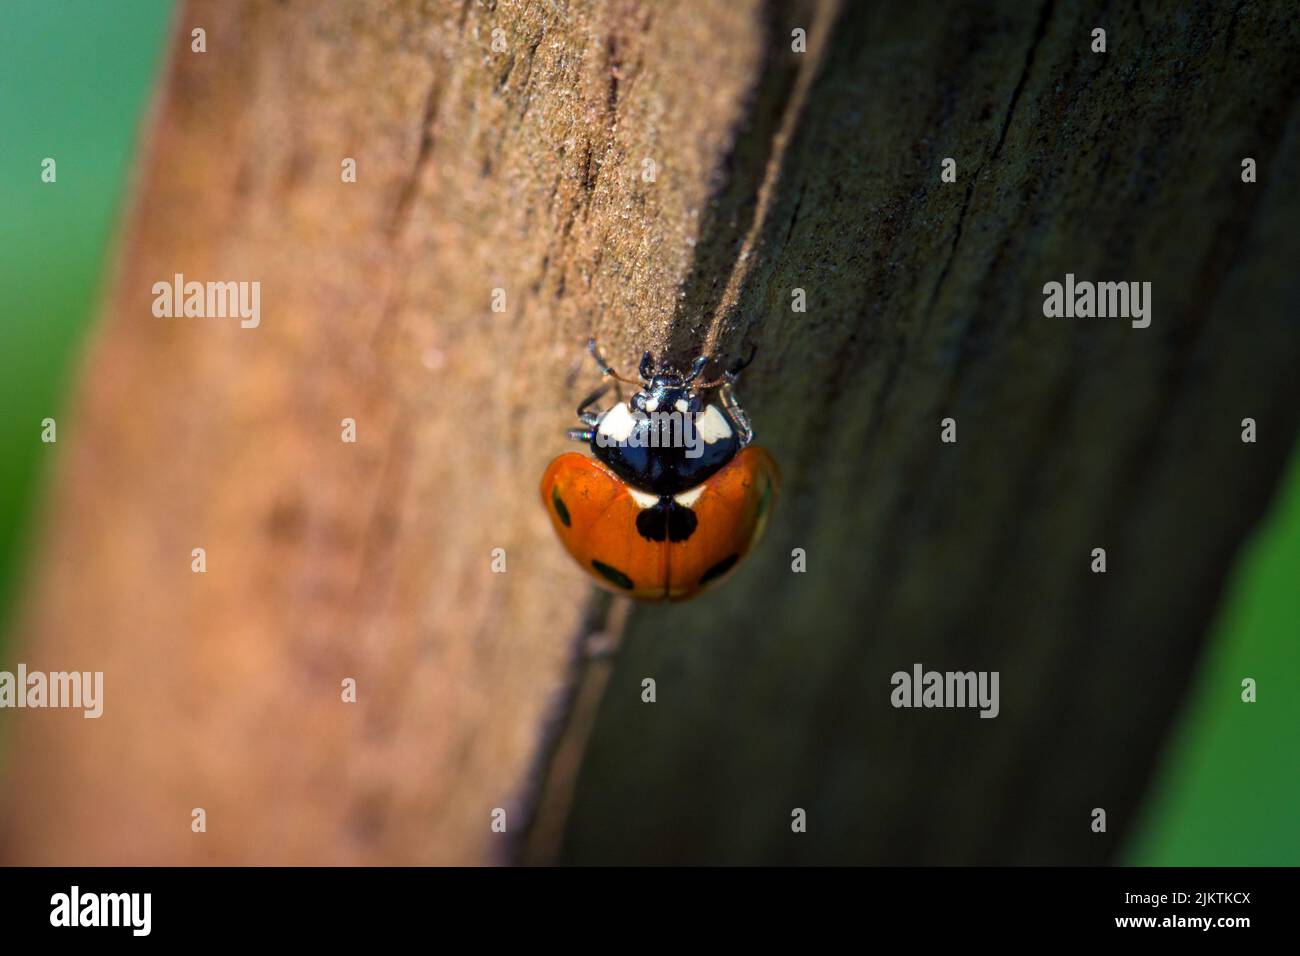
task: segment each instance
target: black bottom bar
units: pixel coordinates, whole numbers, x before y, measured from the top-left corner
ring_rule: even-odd
[[[1207,938],[1228,943],[1260,934],[1270,938],[1294,929],[1295,870],[1283,869],[519,869],[39,869],[0,869],[0,924],[6,939],[75,937],[81,943],[138,938],[205,943],[288,940],[296,943],[397,940],[431,932],[430,941],[499,942],[504,936],[542,945],[560,941],[677,940],[722,932],[732,944],[748,936],[774,944],[773,934],[804,934],[805,943],[840,928],[862,942],[908,937],[927,942],[947,938],[987,941],[1108,936],[1143,941]]]

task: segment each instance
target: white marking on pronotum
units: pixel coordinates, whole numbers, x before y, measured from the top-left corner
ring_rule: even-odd
[[[618,403],[609,409],[601,418],[598,428],[599,433],[605,436],[613,443],[620,443],[626,441],[633,431],[637,424],[624,403]]]
[[[684,399],[679,399],[675,402],[674,406],[677,411],[684,414],[689,410],[689,403]]]
[[[695,426],[697,431],[706,443],[711,444],[731,437],[733,432],[725,417],[721,414],[716,405],[709,405],[703,414],[699,416]]]
[[[655,506],[658,502],[659,498],[655,495],[645,493],[629,487],[629,492],[640,508],[645,509]]]
[[[675,496],[675,501],[680,505],[687,508],[693,507],[695,503],[701,495],[704,489],[704,485],[702,484]]]

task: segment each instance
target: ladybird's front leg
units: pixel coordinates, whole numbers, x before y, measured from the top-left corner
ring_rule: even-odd
[[[599,350],[594,337],[588,340],[588,351],[600,370],[603,376],[609,379],[613,379],[615,383],[638,384],[634,381],[626,378],[611,367]],[[616,385],[619,391],[619,396],[621,401],[621,387]],[[643,357],[643,367],[645,360]]]
[[[741,372],[752,363],[757,353],[757,345],[753,344],[749,354],[745,359],[738,361],[725,372],[725,377],[728,382],[733,383],[737,380]]]
[[[684,380],[685,384],[691,384],[701,375],[711,360],[708,356],[702,355],[695,359],[689,372]]]

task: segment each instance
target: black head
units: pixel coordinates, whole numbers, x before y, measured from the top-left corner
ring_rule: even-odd
[[[667,367],[656,369],[651,353],[647,351],[643,354],[639,371],[644,383],[641,389],[629,399],[632,409],[647,413],[676,411],[694,414],[702,411],[704,404],[694,384],[710,361],[707,356],[696,357],[688,374],[683,375]],[[684,407],[678,407],[679,402],[684,403]]]

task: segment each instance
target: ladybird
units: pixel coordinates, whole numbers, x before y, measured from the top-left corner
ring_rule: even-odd
[[[686,600],[722,581],[757,543],[767,524],[779,486],[779,471],[767,450],[751,446],[754,431],[734,392],[735,381],[753,355],[713,381],[698,381],[711,359],[701,355],[686,374],[656,364],[649,351],[642,356],[639,381],[622,377],[604,361],[593,339],[587,347],[606,380],[577,407],[581,427],[568,430],[568,438],[588,444],[595,459],[573,451],[553,459],[541,479],[540,494],[559,538],[572,557],[605,589],[645,601]],[[601,412],[592,409],[613,387],[619,399]],[[635,385],[637,390],[625,403],[620,384]]]

